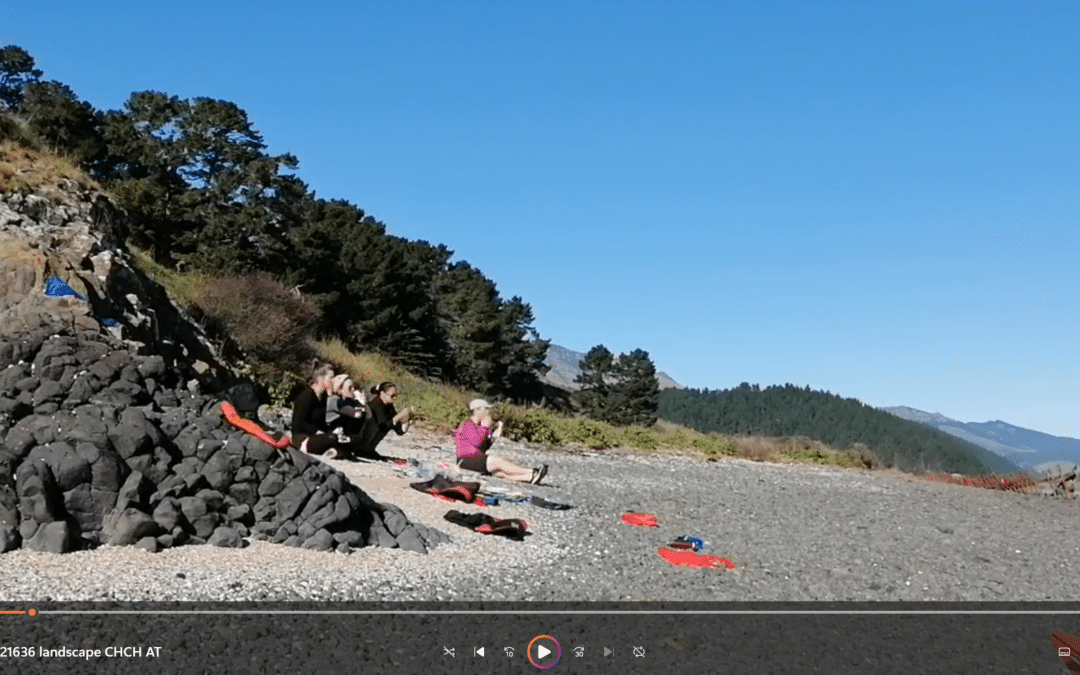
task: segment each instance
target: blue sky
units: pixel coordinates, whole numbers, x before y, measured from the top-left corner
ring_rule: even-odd
[[[25,47],[49,79],[61,80],[101,110],[120,108],[132,91],[151,89],[185,97],[208,96],[234,101],[248,112],[273,153],[293,152],[300,160],[299,174],[320,197],[348,199],[404,237],[444,243],[495,281],[504,297],[519,295],[532,305],[541,336],[582,352],[601,342],[616,352],[645,348],[660,367],[689,387],[727,388],[746,382],[809,385],[879,406],[906,405],[968,421],[996,419],[1058,435],[1080,437],[1080,234],[1080,2],[907,1],[673,2],[600,1],[492,2],[294,2],[80,3],[62,0],[0,16],[0,42]]]

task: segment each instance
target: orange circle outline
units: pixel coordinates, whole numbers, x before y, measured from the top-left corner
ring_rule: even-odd
[[[550,668],[557,664],[561,657],[561,644],[552,636],[544,634],[536,636],[528,645],[526,652],[527,658],[534,667],[545,670]],[[558,655],[555,662],[550,666],[544,667],[533,661],[531,653],[533,644],[538,640],[544,638],[552,640],[557,645]]]

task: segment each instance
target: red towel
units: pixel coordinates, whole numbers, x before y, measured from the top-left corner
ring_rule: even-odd
[[[655,517],[649,514],[629,512],[622,515],[622,520],[632,525],[644,527],[658,527],[658,523]]]
[[[283,449],[289,446],[291,439],[287,436],[283,436],[280,440],[276,440],[268,434],[263,428],[253,421],[242,418],[233,405],[227,401],[221,402],[221,409],[227,420],[235,426],[258,438],[268,444],[277,449]]]
[[[665,547],[663,547],[657,550],[662,558],[675,565],[695,567],[701,567],[720,568],[725,567],[730,570],[735,569],[735,565],[727,559],[706,555],[700,554],[691,550],[677,550]]]

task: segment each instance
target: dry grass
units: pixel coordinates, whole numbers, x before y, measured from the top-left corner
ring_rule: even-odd
[[[34,193],[46,196],[59,191],[59,186],[62,181],[69,180],[86,187],[99,188],[84,172],[68,159],[51,153],[30,148],[10,140],[0,140],[0,192],[17,193]]]
[[[479,396],[474,392],[465,391],[453,386],[416,376],[384,356],[376,353],[354,353],[340,340],[314,341],[312,345],[319,358],[335,365],[337,369],[348,373],[359,387],[369,388],[387,380],[398,385],[400,396],[399,406],[414,406],[423,421],[423,426],[441,431],[453,430],[468,414],[468,401]]]

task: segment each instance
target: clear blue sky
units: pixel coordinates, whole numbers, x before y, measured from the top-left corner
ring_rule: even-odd
[[[743,383],[810,385],[879,406],[906,405],[968,421],[998,419],[1049,433],[1080,437],[1080,234],[1080,1],[900,1],[789,2],[487,1],[87,3],[24,3],[0,17],[0,42],[26,47],[49,78],[63,81],[99,109],[119,109],[132,91],[151,89],[186,97],[209,96],[233,101],[248,111],[273,153],[293,152],[301,160],[299,174],[321,197],[352,200],[402,237],[444,243],[495,281],[504,297],[520,295],[533,306],[541,336],[582,352],[601,342],[616,352],[645,348],[660,367],[689,387],[727,388]]]

